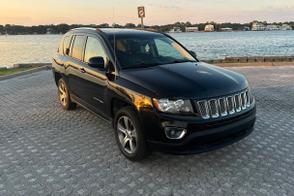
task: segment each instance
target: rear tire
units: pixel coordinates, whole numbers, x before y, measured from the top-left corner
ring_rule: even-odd
[[[67,110],[71,110],[76,108],[76,104],[72,102],[70,96],[69,89],[64,79],[62,78],[61,77],[58,81],[58,95],[59,101],[63,109]]]
[[[118,111],[115,116],[114,121],[115,137],[120,150],[125,157],[132,161],[138,161],[142,160],[147,157],[150,153],[150,151],[148,148],[144,134],[143,130],[139,121],[136,113],[132,107],[125,107]]]

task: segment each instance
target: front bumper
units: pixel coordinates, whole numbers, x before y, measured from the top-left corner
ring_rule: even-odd
[[[238,141],[247,136],[253,131],[256,117],[256,108],[254,104],[251,109],[243,113],[230,118],[225,119],[221,119],[217,121],[195,121],[197,122],[191,120],[183,121],[183,119],[178,120],[170,119],[166,116],[159,116],[158,123],[153,122],[151,131],[146,130],[148,137],[148,143],[153,149],[170,153],[179,154],[191,154],[204,152],[223,147]],[[187,135],[183,139],[179,140],[171,140],[167,139],[163,131],[162,122],[169,122],[175,126],[179,126],[187,129]]]

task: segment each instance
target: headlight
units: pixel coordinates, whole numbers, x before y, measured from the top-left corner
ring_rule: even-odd
[[[190,101],[188,100],[178,99],[178,100],[160,99],[153,99],[155,107],[160,111],[162,112],[180,114],[178,113],[190,114],[188,113],[193,113],[193,109]]]

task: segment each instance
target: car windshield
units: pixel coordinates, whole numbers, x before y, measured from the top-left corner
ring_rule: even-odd
[[[118,37],[110,40],[113,47],[115,39],[115,52],[122,69],[135,68],[147,67],[161,65],[166,64],[186,62],[196,62],[195,58],[175,41],[165,36],[161,35],[154,36],[142,36]]]

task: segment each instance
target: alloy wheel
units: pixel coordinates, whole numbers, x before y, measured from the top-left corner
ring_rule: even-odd
[[[61,83],[60,81],[58,89],[59,91],[59,99],[62,105],[65,106],[66,106],[67,102],[67,90],[65,85],[62,81]]]
[[[122,115],[117,122],[117,127],[118,137],[120,144],[124,151],[130,154],[132,154],[136,151],[137,145],[137,134],[136,129],[133,122],[132,121],[128,116]]]

